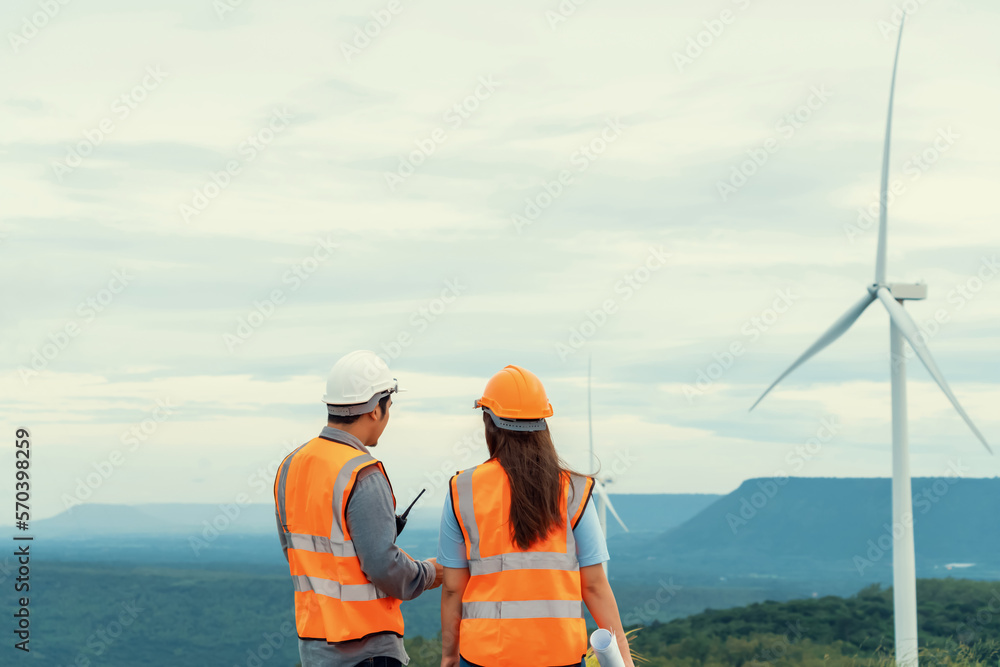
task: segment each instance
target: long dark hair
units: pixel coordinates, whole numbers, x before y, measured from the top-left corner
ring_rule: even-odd
[[[520,550],[526,550],[545,537],[564,520],[561,511],[561,499],[562,479],[568,479],[570,471],[558,457],[548,429],[541,431],[514,431],[498,428],[484,410],[485,437],[490,456],[498,461],[505,471],[509,481],[511,496],[509,521],[512,540]]]

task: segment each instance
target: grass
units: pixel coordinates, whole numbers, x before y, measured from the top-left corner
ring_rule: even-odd
[[[952,667],[1000,667],[1000,646],[993,642],[970,645],[961,644],[942,649],[920,649],[919,654],[919,663],[924,667],[935,667],[941,665]],[[854,664],[858,667],[895,667],[895,658],[891,653],[870,658],[855,658]]]
[[[598,659],[594,651],[593,647],[589,647],[586,656],[586,663],[587,667],[600,667]],[[634,662],[638,663],[645,662],[644,658],[633,650],[630,649],[631,654]],[[642,628],[636,628],[626,632],[626,638],[631,638]]]

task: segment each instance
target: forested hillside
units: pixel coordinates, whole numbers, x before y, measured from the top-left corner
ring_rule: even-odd
[[[221,571],[93,566],[41,565],[32,572],[32,644],[24,663],[51,666],[163,667],[183,664],[220,666],[256,664],[292,667],[298,660],[293,618],[291,588],[286,576]],[[764,602],[694,613],[708,606],[740,604],[760,593],[747,588],[715,589],[683,585],[675,589],[651,582],[617,590],[626,624],[641,626],[633,647],[649,659],[651,667],[738,667],[764,661],[776,667],[819,664],[825,654],[837,659],[825,665],[851,665],[854,657],[870,657],[892,650],[892,592],[871,587],[847,598],[830,596],[781,602]],[[958,651],[960,642],[969,646],[992,667],[997,667],[1000,632],[1000,583],[950,579],[918,581],[921,644],[935,651]],[[404,605],[413,667],[439,667],[437,594],[431,593]],[[652,613],[668,609],[675,615],[685,609],[694,615],[657,623]]]
[[[719,611],[709,611],[666,623],[654,623],[637,631],[632,640],[633,651],[643,657],[648,667],[831,667],[868,666],[890,667],[893,642],[891,591],[872,586],[847,599],[832,596],[815,599],[760,603]],[[920,635],[924,664],[987,667],[996,667],[1000,662],[1000,583],[943,579],[918,581]],[[412,667],[439,667],[438,643],[417,639],[408,641]]]

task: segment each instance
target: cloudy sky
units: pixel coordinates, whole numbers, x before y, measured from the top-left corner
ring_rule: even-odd
[[[586,469],[586,368],[592,357],[595,442],[617,492],[729,492],[746,478],[781,473],[814,476],[887,476],[890,468],[888,319],[874,306],[844,338],[789,378],[751,414],[746,410],[767,384],[860,296],[873,277],[876,234],[864,211],[874,207],[898,14],[896,1],[804,3],[787,0],[468,3],[391,1],[266,3],[262,0],[12,1],[3,3],[0,261],[4,295],[0,397],[4,432],[26,425],[33,433],[34,517],[56,514],[73,498],[99,502],[269,502],[268,483],[283,453],[314,436],[323,424],[324,373],[345,352],[366,347],[386,355],[404,387],[379,448],[402,501],[423,484],[441,498],[443,477],[484,459],[480,415],[470,407],[490,375],[510,362],[526,366],[545,380],[556,413],[549,423],[568,463]],[[914,0],[901,52],[894,127],[889,258],[890,280],[929,283],[929,299],[906,306],[925,328],[938,363],[981,430],[1000,449],[1000,286],[998,204],[1000,8],[987,0]],[[996,476],[1000,460],[987,455],[914,359],[909,386],[914,475]]]

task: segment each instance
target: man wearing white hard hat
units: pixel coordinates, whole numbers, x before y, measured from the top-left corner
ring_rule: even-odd
[[[371,351],[355,351],[341,358],[329,373],[324,401],[329,418],[320,435],[289,454],[278,468],[274,487],[278,532],[293,580],[296,622],[302,667],[395,667],[409,662],[403,644],[403,621],[399,604],[441,584],[443,569],[435,560],[415,561],[395,545],[397,530],[394,495],[382,463],[370,455],[367,448],[375,447],[388,422],[392,396],[401,390],[384,361]]]

